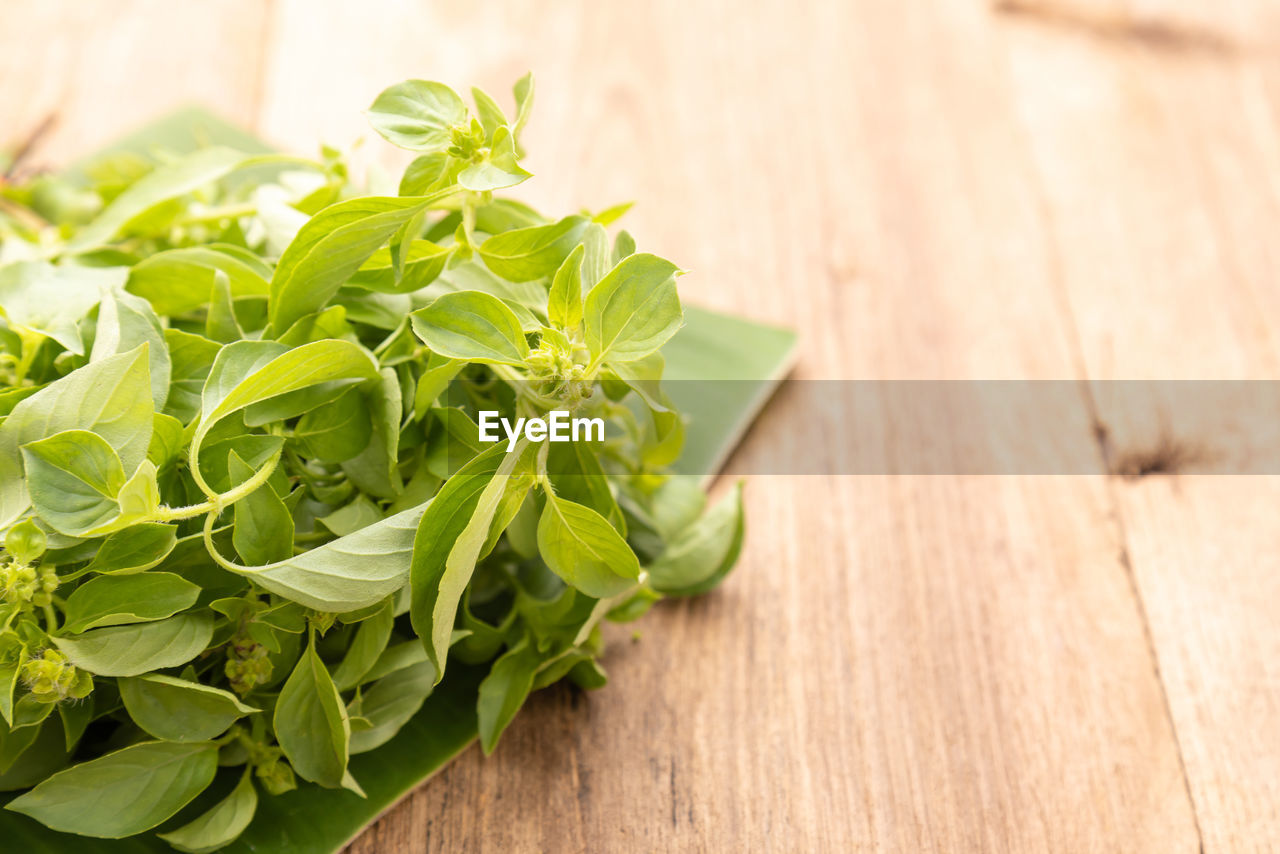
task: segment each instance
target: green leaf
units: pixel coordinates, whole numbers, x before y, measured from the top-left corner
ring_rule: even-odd
[[[125,482],[125,475],[118,455],[101,436],[85,430],[68,430],[22,446],[23,464],[28,477],[32,504],[40,519],[59,532],[72,536],[80,536],[115,519],[121,513],[116,498]]]
[[[413,549],[414,533],[425,508],[415,507],[286,560],[264,566],[241,568],[236,571],[269,591],[319,611],[343,613],[375,604],[403,587],[409,575],[408,559]]]
[[[457,180],[461,186],[474,192],[485,192],[512,187],[532,177],[531,173],[521,167],[517,161],[514,138],[506,127],[501,127],[496,130],[489,153],[482,159],[473,163],[459,173]]]
[[[186,744],[145,741],[56,773],[8,804],[5,808],[27,815],[56,830],[103,838],[121,838],[148,830],[172,816],[209,785],[216,771],[217,746],[209,742]]]
[[[609,483],[601,464],[588,444],[580,442],[553,443],[548,454],[547,469],[558,497],[585,506],[606,518],[615,529],[625,538],[626,528],[624,517],[610,488]]]
[[[612,256],[607,233],[603,227],[594,221],[584,231],[582,241],[584,252],[582,275],[582,291],[587,293],[607,274],[613,265]]]
[[[65,248],[68,253],[83,253],[104,245],[149,211],[168,200],[191,192],[222,178],[246,160],[246,156],[230,149],[213,147],[198,151],[172,163],[160,167],[136,182],[112,201],[93,222],[74,235]]]
[[[293,439],[299,442],[308,456],[327,462],[341,462],[359,455],[369,444],[373,429],[364,394],[359,388],[351,388],[342,393],[339,397],[308,412],[300,419],[293,433]]]
[[[294,524],[292,514],[271,486],[264,484],[234,505],[233,545],[243,560],[252,565],[267,564],[293,556]],[[256,471],[233,450],[229,453],[228,471],[232,484],[236,486],[253,477]]]
[[[72,265],[57,266],[41,261],[21,261],[0,266],[0,307],[11,328],[29,330],[51,338],[72,353],[83,355],[85,350],[80,323],[99,301],[103,293],[117,289],[123,284],[127,271],[123,268],[97,268]]]
[[[732,494],[724,498],[698,520],[680,533],[649,568],[650,582],[655,589],[667,595],[688,596],[704,593],[718,585],[733,567],[741,551],[744,533],[744,519],[741,482]]]
[[[63,726],[65,749],[72,752],[95,716],[94,711],[95,702],[92,694],[77,701],[63,701],[58,704],[58,712]]]
[[[323,309],[348,279],[408,221],[429,204],[448,195],[448,190],[431,196],[415,197],[360,197],[337,203],[319,212],[304,225],[282,255],[271,280],[269,318],[273,329],[283,331],[302,316]]]
[[[425,645],[429,659],[441,677],[459,602],[474,567],[474,561],[488,533],[490,520],[502,497],[502,483],[495,478],[504,467],[514,468],[516,456],[507,457],[504,445],[496,445],[474,458],[448,479],[422,515],[414,541],[411,574],[411,617],[413,628]],[[470,536],[465,545],[460,539],[469,532]],[[472,554],[470,566],[465,559],[467,554]],[[488,489],[495,481],[499,485],[494,489]],[[478,516],[481,524],[471,525]],[[482,499],[487,506],[481,510]]]
[[[31,504],[23,472],[20,447],[70,429],[90,430],[102,437],[118,454],[124,471],[134,471],[146,456],[153,426],[153,409],[146,346],[86,365],[21,401],[0,426],[0,527],[7,527]]]
[[[228,796],[191,822],[173,831],[156,835],[178,850],[190,854],[210,854],[223,848],[239,837],[249,825],[256,813],[258,796],[247,767],[238,784]]]
[[[352,502],[325,516],[320,517],[316,520],[338,537],[346,536],[378,522],[384,518],[384,514],[374,502],[361,493]]]
[[[514,91],[517,107],[517,116],[512,128],[513,135],[518,138],[521,132],[526,125],[530,116],[534,97],[534,81],[532,71],[521,78],[514,86]]]
[[[383,745],[397,734],[421,708],[425,700],[432,692],[436,679],[436,669],[427,661],[420,661],[379,680],[367,689],[349,712],[369,721],[368,727],[352,733],[350,750],[353,755],[370,751]]]
[[[225,417],[255,404],[314,386],[339,380],[364,380],[376,376],[376,364],[369,354],[357,344],[336,340],[323,340],[291,349],[269,341],[243,341],[228,345],[218,354],[202,392],[203,414],[192,441],[192,454],[195,455],[212,426]]]
[[[346,772],[351,732],[347,713],[332,679],[312,644],[308,647],[282,689],[275,708],[273,725],[280,745],[297,773],[304,778],[331,788],[341,786]]]
[[[589,508],[558,497],[549,493],[538,525],[537,538],[540,552],[548,567],[569,585],[593,597],[605,598],[617,595],[632,586],[640,571],[638,558],[607,519]]]
[[[537,651],[527,636],[496,660],[489,674],[480,685],[477,707],[481,744],[485,755],[492,753],[500,736],[513,719],[529,695],[540,661]]]
[[[215,359],[221,349],[218,343],[197,335],[171,328],[165,330],[164,334],[171,362],[171,374],[169,395],[166,404],[166,412],[184,423],[189,422],[200,411],[202,390]]]
[[[86,572],[120,575],[142,572],[159,564],[172,552],[177,542],[176,527],[170,524],[154,523],[141,523],[110,534],[103,542],[86,568]]]
[[[208,339],[222,343],[230,343],[247,337],[238,319],[228,277],[221,271],[216,271],[212,282],[204,332]]]
[[[588,347],[597,362],[607,358],[616,362],[634,361],[654,352],[675,334],[683,320],[675,284],[676,266],[665,260],[649,254],[630,255],[610,271],[587,295],[584,308],[585,339]]]
[[[171,364],[161,323],[149,304],[145,300],[124,292],[110,292],[104,294],[100,304],[94,341],[90,357],[90,362],[97,362],[114,355],[129,352],[146,343],[153,403],[156,411],[162,410],[170,391]]]
[[[625,202],[610,207],[598,213],[592,217],[592,222],[600,225],[605,228],[620,219],[634,206],[634,202]]]
[[[428,241],[415,239],[407,243],[407,251],[402,275],[398,279],[394,274],[394,264],[390,250],[386,248],[377,249],[351,278],[349,284],[355,287],[383,293],[400,294],[411,293],[425,287],[437,278],[444,270],[447,262],[454,253],[453,247],[442,247]]]
[[[184,449],[186,440],[183,423],[173,416],[157,411],[153,417],[153,431],[151,440],[148,446],[147,457],[157,469],[161,469],[176,460]]]
[[[370,123],[377,132],[394,145],[411,150],[426,151],[445,148],[450,144],[450,127],[464,124],[467,118],[467,109],[461,98],[450,88],[441,83],[412,79],[392,86],[381,92],[367,112]]]
[[[333,673],[334,683],[341,692],[356,687],[368,671],[372,668],[387,645],[390,638],[394,618],[390,600],[371,616],[360,623],[355,636],[342,661]]]
[[[342,462],[342,469],[352,483],[361,490],[382,499],[394,499],[403,487],[398,465],[399,442],[403,409],[399,379],[394,369],[384,368],[380,372],[380,381],[365,390],[365,400],[362,407],[372,418],[372,427],[369,440],[358,455]]]
[[[48,543],[46,534],[36,525],[32,519],[28,518],[11,527],[4,537],[3,546],[13,559],[22,564],[29,565],[33,564],[46,552]]]
[[[117,683],[124,706],[135,723],[150,735],[163,740],[179,742],[196,742],[211,739],[222,734],[239,718],[260,711],[242,703],[230,692],[199,683],[161,674],[149,674],[143,676],[121,679]]]
[[[246,257],[231,247],[216,245],[169,249],[144,258],[130,270],[126,290],[146,300],[157,314],[169,316],[186,314],[197,311],[208,302],[215,271],[222,271],[227,277],[231,295],[236,298],[251,296],[266,297],[269,292],[270,269],[253,255]]]
[[[494,274],[513,282],[524,282],[552,275],[579,242],[589,222],[585,217],[575,216],[564,217],[558,223],[516,229],[492,236],[479,247],[478,252],[484,263]]]
[[[6,725],[13,725],[14,693],[17,683],[19,673],[26,660],[27,652],[25,644],[13,633],[0,634],[0,714]]]
[[[476,114],[482,125],[488,139],[492,140],[494,134],[499,128],[508,125],[507,120],[501,108],[494,99],[478,87],[472,86],[471,91],[472,97],[476,107]]]
[[[552,324],[563,330],[574,330],[582,320],[582,265],[585,246],[579,245],[574,248],[557,271],[550,290],[548,308],[548,315]]]
[[[179,666],[191,660],[206,648],[213,634],[213,620],[206,612],[183,613],[160,621],[133,625],[94,629],[74,637],[52,637],[52,641],[75,666],[101,676],[136,676],[156,669]]]
[[[433,354],[425,370],[418,380],[414,401],[414,419],[419,420],[426,418],[429,410],[434,406],[440,394],[444,391],[465,365],[464,361],[449,359]]]
[[[446,294],[411,315],[414,332],[433,352],[445,357],[466,362],[518,365],[529,355],[529,348],[519,321],[509,307],[496,297],[479,291],[460,291]]]
[[[413,196],[424,195],[444,189],[454,184],[458,174],[466,165],[466,161],[451,156],[443,150],[433,152],[420,156],[410,163],[403,174],[398,189],[400,196]]]
[[[88,581],[76,588],[66,600],[64,631],[77,634],[94,628],[160,620],[192,607],[199,596],[201,588],[178,575],[164,572],[152,572],[129,575],[103,576]]]

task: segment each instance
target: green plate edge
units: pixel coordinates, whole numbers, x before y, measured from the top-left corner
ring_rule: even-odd
[[[307,784],[285,796],[261,796],[255,819],[240,839],[223,851],[241,854],[329,854],[339,851],[394,804],[441,769],[478,739],[475,703],[484,668],[454,665],[414,718],[385,746],[351,758],[351,771],[368,795],[366,800],[344,790],[330,790]],[[664,348],[670,395],[688,419],[685,450],[674,469],[710,482],[795,362],[797,338],[795,332],[687,305],[685,326]],[[129,152],[145,153],[159,149],[182,153],[203,145],[223,145],[258,154],[274,151],[268,144],[197,105],[168,114],[70,167],[76,173],[104,155]],[[0,809],[0,849],[28,854],[172,854],[173,848],[148,833],[123,840],[96,839],[55,832],[25,816]],[[161,828],[175,827],[192,817],[190,807]]]

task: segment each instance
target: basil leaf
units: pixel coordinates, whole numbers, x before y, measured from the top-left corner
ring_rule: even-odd
[[[77,587],[66,600],[64,631],[77,634],[93,628],[159,620],[169,617],[194,605],[200,593],[200,587],[175,574],[163,572],[152,572],[139,574],[97,577]]]
[[[347,766],[350,734],[350,726],[345,708],[332,679],[316,651],[314,642],[309,645],[283,687],[275,707],[273,725],[280,745],[296,772],[304,778],[331,788],[342,786]]]
[[[392,676],[379,680],[366,690],[348,712],[352,715],[357,715],[370,723],[369,727],[352,732],[350,750],[353,755],[373,750],[389,741],[421,708],[424,701],[432,692],[436,679],[436,669],[426,660],[399,670]]]
[[[77,429],[90,430],[102,437],[118,453],[124,471],[134,471],[145,457],[152,432],[153,410],[146,346],[86,365],[21,401],[0,426],[0,528],[11,524],[30,504],[26,480],[23,476],[20,447],[66,430]]]
[[[721,582],[737,561],[742,545],[744,533],[744,519],[741,482],[732,494],[723,499],[698,520],[676,536],[649,569],[650,582],[655,589],[668,595],[681,596],[697,595],[708,591]]]
[[[143,259],[130,270],[126,290],[147,300],[157,314],[169,316],[191,313],[203,307],[208,301],[215,270],[226,275],[231,295],[237,298],[249,296],[266,297],[269,292],[270,269],[251,254],[248,259],[238,253],[233,254],[234,248],[215,245],[164,250]]]
[[[589,222],[587,218],[575,215],[564,218],[553,224],[514,229],[488,238],[477,250],[485,265],[496,275],[513,282],[524,282],[552,275],[579,242]]]
[[[349,284],[355,287],[384,293],[401,294],[417,291],[431,283],[444,271],[446,263],[454,253],[453,247],[443,247],[425,240],[412,240],[408,244],[402,276],[397,279],[394,273],[394,264],[390,249],[382,248],[375,251],[351,278]]]
[[[260,711],[242,703],[230,692],[198,683],[161,674],[150,674],[144,676],[122,679],[117,682],[122,701],[131,718],[145,731],[156,738],[178,742],[196,742],[211,739],[223,733],[239,718]]]
[[[537,651],[527,636],[496,660],[489,673],[480,685],[477,706],[482,751],[487,755],[492,753],[500,736],[512,720],[530,693],[540,661]]]
[[[233,545],[243,560],[252,565],[267,564],[293,556],[294,524],[292,514],[270,485],[264,484],[236,503],[234,509]],[[228,472],[232,485],[238,485],[254,476],[256,469],[245,463],[233,449],[229,454]]]
[[[382,499],[394,499],[403,487],[398,466],[399,441],[401,429],[402,406],[401,389],[396,371],[384,367],[380,372],[380,381],[364,391],[366,396],[363,408],[371,417],[372,427],[368,443],[358,455],[342,462],[342,469],[355,486],[365,492]]]
[[[598,362],[606,358],[616,362],[634,361],[654,352],[675,334],[683,320],[674,280],[678,268],[666,260],[647,254],[627,256],[587,293],[584,309],[585,340],[592,355]]]
[[[230,149],[211,147],[196,152],[170,164],[158,168],[132,185],[112,201],[93,222],[76,234],[64,249],[69,253],[82,253],[100,247],[150,210],[168,200],[196,190],[223,177],[246,160],[246,156]]]
[[[118,455],[104,439],[95,433],[79,429],[64,431],[44,439],[23,445],[21,449],[24,467],[30,482],[31,502],[38,516],[56,531],[72,536],[82,535],[117,518],[121,512],[116,498],[125,482],[125,475]]]
[[[394,619],[389,600],[371,616],[360,623],[355,636],[345,656],[333,673],[334,683],[341,692],[356,687],[365,675],[374,665],[386,647],[390,638]]]
[[[261,402],[320,384],[340,380],[366,380],[376,376],[376,363],[360,345],[340,340],[322,340],[290,349],[273,342],[259,341],[236,342],[223,348],[216,358],[202,393],[203,416],[197,438],[203,437],[210,426],[226,416]]]
[[[411,150],[426,151],[444,148],[450,144],[450,127],[463,124],[467,117],[466,107],[461,98],[450,88],[441,83],[419,80],[406,80],[381,92],[366,113],[370,123],[378,133],[394,145]]]
[[[269,591],[316,610],[341,613],[373,605],[400,589],[409,575],[408,557],[413,549],[414,532],[424,511],[422,506],[406,511],[288,559],[264,566],[235,570]]]
[[[322,210],[303,226],[280,258],[270,285],[269,319],[273,329],[281,333],[300,318],[325,307],[347,280],[410,219],[435,200],[434,196],[419,197],[363,197],[340,202]],[[443,197],[447,191],[436,195]]]
[[[13,713],[14,695],[19,673],[27,657],[26,645],[14,634],[0,634],[0,714],[6,725],[12,725],[14,721]]]
[[[459,173],[457,178],[459,185],[474,192],[485,192],[512,187],[521,183],[533,175],[519,165],[514,138],[505,126],[496,129],[488,154],[478,161],[474,162]]]
[[[188,422],[200,411],[202,390],[214,361],[221,348],[219,344],[201,336],[170,328],[163,331],[171,362],[170,388],[165,411],[184,423]]]
[[[494,134],[499,128],[508,125],[507,120],[501,108],[492,97],[478,87],[474,86],[470,89],[476,108],[476,113],[488,139],[492,140]]]
[[[369,444],[373,429],[363,392],[357,388],[349,388],[335,399],[311,410],[302,416],[293,432],[293,439],[301,444],[308,455],[326,462],[341,462],[359,455]]]
[[[552,324],[563,330],[573,330],[582,321],[582,266],[585,247],[580,245],[574,248],[556,272],[549,294],[548,315]]]
[[[323,517],[318,517],[317,521],[337,536],[341,537],[346,536],[378,522],[384,518],[384,514],[376,504],[363,495],[358,495],[354,501]]]
[[[548,567],[569,585],[593,597],[606,598],[620,593],[632,586],[640,571],[638,559],[610,522],[594,510],[549,493],[538,525],[537,538],[540,552]]]
[[[172,816],[209,785],[216,771],[217,746],[208,742],[182,744],[167,742],[143,742],[58,772],[9,803],[5,808],[27,815],[56,830],[101,838],[121,838],[148,830]]]
[[[239,782],[228,796],[191,822],[173,831],[156,835],[178,850],[190,854],[210,854],[223,848],[239,837],[251,822],[256,812],[258,796],[247,768]]]
[[[0,266],[0,305],[10,327],[29,330],[51,338],[72,353],[83,355],[85,351],[80,322],[99,301],[103,293],[118,288],[128,272],[122,268],[97,268],[72,265],[57,266],[41,261],[21,261]]]
[[[593,222],[585,229],[582,239],[584,250],[582,273],[582,291],[588,292],[607,275],[613,265],[611,251],[606,230],[600,224]]]
[[[489,531],[489,522],[502,497],[501,482],[496,489],[489,489],[501,467],[515,464],[506,458],[504,446],[495,445],[472,460],[448,479],[422,515],[413,544],[411,571],[411,618],[413,627],[425,646],[429,659],[437,671],[437,680],[443,676],[445,661],[459,601],[474,567],[474,561]],[[459,541],[470,530],[471,536],[466,544]],[[467,553],[472,555],[470,566],[465,559]],[[471,525],[477,517],[484,524]],[[483,498],[488,507],[479,509]]]
[[[145,300],[126,293],[109,292],[104,294],[100,304],[90,362],[98,362],[110,356],[131,351],[143,344],[147,345],[150,378],[153,402],[156,411],[163,409],[169,393],[171,368],[170,360],[161,323],[149,304]]]
[[[442,295],[426,307],[411,314],[413,332],[435,353],[447,358],[480,363],[520,365],[530,353],[520,321],[502,300],[481,291],[461,291]]]
[[[206,648],[213,635],[213,620],[207,613],[198,612],[177,615],[160,621],[133,625],[93,629],[75,637],[51,637],[52,642],[77,667],[101,676],[136,676],[153,670],[185,664]]]

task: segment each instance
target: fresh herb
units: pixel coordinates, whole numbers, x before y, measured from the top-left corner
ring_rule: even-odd
[[[487,666],[477,705],[482,747],[489,753],[531,691],[567,677],[587,689],[603,685],[601,622],[635,620],[662,596],[704,592],[723,578],[736,560],[744,531],[738,494],[709,510],[697,485],[663,473],[679,453],[684,424],[661,389],[662,347],[683,323],[674,266],[605,231],[627,207],[553,220],[493,193],[526,181],[520,137],[532,104],[532,79],[516,83],[514,118],[476,89],[473,110],[443,84],[408,80],[381,93],[368,113],[375,130],[393,144],[418,152],[393,196],[360,195],[339,152],[324,149],[318,161],[207,148],[185,157],[99,159],[85,175],[42,176],[0,189],[0,789],[30,789],[7,805],[59,831],[112,838],[152,831],[181,851],[215,851],[250,825],[259,798],[313,783],[363,795],[347,761],[390,740],[453,667]],[[536,442],[533,427],[494,445],[483,440],[480,413],[534,426],[553,412],[609,424],[604,441]]]

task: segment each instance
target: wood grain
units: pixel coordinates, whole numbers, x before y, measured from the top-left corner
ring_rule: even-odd
[[[756,478],[747,494],[754,525],[742,568],[724,590],[703,601],[659,609],[633,643],[623,633],[607,660],[615,684],[589,697],[558,689],[536,697],[489,760],[470,753],[374,828],[352,851],[537,850],[1110,850],[1117,839],[1133,850],[1194,851],[1199,845],[1178,756],[1104,482],[1082,478],[865,478]],[[529,193],[550,207],[600,207],[627,193],[639,201],[631,228],[649,245],[697,271],[686,280],[693,299],[800,328],[806,377],[964,378],[1081,376],[1073,328],[1065,315],[1027,151],[999,62],[972,62],[1000,47],[985,11],[957,2],[937,13],[892,6],[854,8],[659,4],[627,7],[580,4],[545,17],[517,7],[508,21],[395,17],[403,8],[379,7],[371,43],[348,54],[348,65],[498,86],[527,67],[536,68],[543,94],[528,146],[539,158]],[[336,87],[354,110],[372,95],[372,86],[304,58],[358,24],[354,12],[326,18],[289,3],[279,6],[281,40],[267,88],[267,103],[295,103],[308,86]],[[748,444],[833,441],[783,415],[767,419]],[[296,104],[290,134],[355,134],[358,124],[337,108],[309,123]],[[484,49],[450,62],[448,45],[474,37],[483,28]],[[1082,442],[1092,442],[1084,400],[1072,414]],[[305,35],[291,38],[290,16],[307,17]],[[417,59],[440,45],[440,62]]]
[[[722,2],[442,4],[389,0],[348,3],[283,0],[166,7],[145,3],[7,8],[0,53],[0,99],[7,129],[29,127],[55,106],[64,119],[40,156],[64,160],[180,100],[202,100],[298,151],[366,136],[360,112],[386,83],[412,75],[481,86],[504,99],[511,80],[533,68],[541,91],[528,139],[535,178],[520,195],[554,211],[638,200],[627,224],[643,245],[696,271],[682,282],[689,300],[796,327],[802,334],[802,378],[957,379],[1273,378],[1279,366],[1276,226],[1280,211],[1276,9],[1260,0],[1201,5],[1185,0],[952,0],[806,4]],[[739,572],[715,595],[660,607],[637,628],[614,631],[606,662],[613,684],[592,695],[557,687],[534,696],[489,760],[472,750],[367,831],[351,852],[649,850],[1262,852],[1280,838],[1280,633],[1275,626],[1277,479],[1180,475],[1131,481],[1099,477],[754,477],[748,487],[749,541]],[[1097,384],[1055,416],[1092,447],[1097,423],[1109,430],[1108,461],[1160,444],[1159,401],[1129,399]],[[781,399],[747,439],[737,463],[745,469],[771,447],[840,443],[839,425],[808,424]],[[1224,448],[1225,438],[1191,427],[1171,435],[1175,444]],[[886,440],[905,427],[888,403],[871,413]],[[370,139],[363,157],[374,168],[404,162]],[[51,33],[48,44],[14,34]]]
[[[265,31],[264,5],[253,0],[219,0],[215,3],[176,5],[158,0],[114,0],[108,3],[82,3],[71,0],[31,3],[8,0],[0,4],[0,86],[5,94],[0,104],[0,144],[7,144],[34,132],[48,117],[54,120],[27,166],[61,164],[89,152],[182,104],[200,103],[234,121],[252,125],[257,111]]]
[[[1279,28],[1262,26],[1234,35],[1231,49],[1188,54],[1157,43],[1106,44],[1088,34],[1014,22],[1006,31],[1007,56],[1056,239],[1063,248],[1062,277],[1090,379],[1140,378],[1273,379],[1277,374],[1277,246],[1273,236],[1280,221],[1274,63],[1258,45],[1274,49]],[[1192,474],[1112,484],[1127,551],[1152,637],[1206,851],[1272,851],[1280,835],[1280,756],[1271,734],[1280,730],[1274,519],[1280,507],[1276,477],[1222,477]],[[1095,403],[1116,458],[1158,451],[1189,470],[1240,452],[1240,444],[1212,416],[1170,424],[1162,414],[1178,408],[1157,394],[1141,397],[1098,384]],[[1276,20],[1269,4],[1236,4],[1217,23],[1253,14]]]

